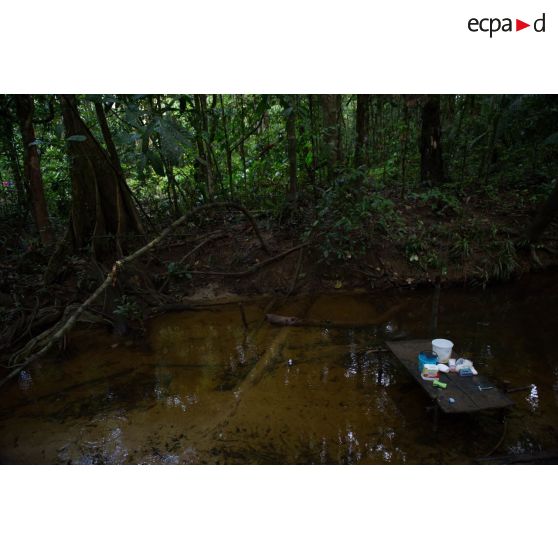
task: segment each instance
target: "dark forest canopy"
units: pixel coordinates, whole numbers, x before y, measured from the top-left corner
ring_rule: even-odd
[[[506,199],[516,207],[541,208],[522,236],[533,243],[543,234],[556,212],[556,192],[552,195],[557,168],[558,140],[558,98],[554,96],[520,95],[224,95],[220,94],[134,95],[5,95],[0,97],[0,210],[4,218],[23,218],[22,226],[35,226],[35,236],[46,247],[65,234],[69,250],[75,252],[92,246],[96,254],[117,257],[127,236],[151,233],[199,204],[220,201],[236,201],[265,220],[269,227],[285,225],[302,238],[322,233],[322,257],[344,259],[367,249],[374,238],[386,237],[409,254],[420,257],[420,230],[411,233],[400,212],[405,207],[421,205],[441,215],[454,216],[475,211],[466,207],[472,198],[481,197],[488,204],[499,204]],[[405,246],[414,237],[418,246]],[[454,249],[465,240],[456,237]]]

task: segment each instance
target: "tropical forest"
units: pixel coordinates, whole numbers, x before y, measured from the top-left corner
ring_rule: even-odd
[[[106,94],[0,94],[0,463],[131,464],[405,464],[558,463],[558,291],[558,96],[517,94]]]

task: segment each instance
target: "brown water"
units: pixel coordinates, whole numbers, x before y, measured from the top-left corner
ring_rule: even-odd
[[[245,306],[250,328],[245,333],[238,306],[233,304],[200,311],[162,316],[149,323],[147,339],[132,342],[97,329],[75,332],[63,358],[45,360],[0,393],[0,461],[4,463],[349,463],[469,463],[491,451],[504,433],[500,415],[493,413],[440,417],[438,432],[433,431],[428,397],[388,352],[366,352],[390,338],[430,337],[431,291],[386,295],[327,295],[288,302],[274,312],[289,315],[305,315],[308,319],[360,324],[373,322],[391,308],[395,310],[379,324],[368,327],[324,328],[279,327],[266,324],[258,328],[266,302]],[[452,290],[442,291],[438,334],[454,340],[460,351],[472,357],[478,370],[498,385],[508,382],[511,387],[531,386],[510,396],[516,404],[507,415],[507,432],[497,454],[554,451],[558,446],[558,295],[554,276],[537,276],[512,286],[492,288],[488,291]]]

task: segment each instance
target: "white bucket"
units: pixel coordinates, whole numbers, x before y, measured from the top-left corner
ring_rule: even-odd
[[[447,363],[451,357],[452,349],[454,345],[450,340],[444,339],[434,339],[432,342],[432,349],[438,356],[438,363]]]

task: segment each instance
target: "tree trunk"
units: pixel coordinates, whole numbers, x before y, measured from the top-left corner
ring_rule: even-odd
[[[486,186],[492,162],[501,117],[504,104],[505,96],[501,95],[498,101],[494,97],[492,104],[493,111],[491,122],[490,132],[486,149],[484,152],[479,169],[478,180]]]
[[[403,113],[404,129],[402,142],[403,144],[401,150],[401,192],[403,196],[406,189],[407,160],[407,155],[410,131],[410,119],[409,108],[406,97],[403,97]]]
[[[203,174],[204,180],[206,187],[206,193],[207,199],[211,200],[214,195],[214,182],[213,177],[211,156],[209,147],[208,138],[209,134],[207,116],[207,96],[204,94],[194,95],[194,101],[196,112],[196,142],[198,150],[199,161],[201,165],[199,174]]]
[[[43,181],[40,166],[39,153],[37,148],[33,121],[34,105],[32,95],[15,95],[16,107],[24,148],[24,166],[26,179],[28,186],[34,218],[41,240],[44,245],[50,244],[53,238],[44,191]]]
[[[229,196],[232,198],[234,194],[233,176],[232,159],[232,152],[231,150],[228,132],[227,121],[223,100],[223,95],[219,95],[221,112],[221,116],[222,122],[225,141],[225,147],[226,159],[227,171],[229,187]]]
[[[437,95],[428,95],[422,108],[422,122],[420,146],[421,160],[421,181],[428,182],[434,186],[441,184],[444,180],[443,164],[441,142],[440,105],[440,97]]]
[[[68,154],[70,162],[70,175],[72,187],[71,237],[74,250],[78,250],[92,243],[94,252],[99,257],[112,255],[108,237],[115,236],[118,249],[123,234],[132,232],[143,234],[143,227],[124,178],[107,153],[98,143],[79,115],[75,95],[61,95],[62,114],[67,143]]]
[[[286,122],[287,146],[287,150],[289,166],[289,188],[287,196],[289,202],[294,202],[297,198],[298,193],[297,186],[297,151],[296,128],[296,117],[295,104],[296,102],[293,96],[289,96],[288,100]]]
[[[247,188],[247,166],[246,159],[244,137],[245,139],[245,117],[244,102],[243,95],[237,95],[237,102],[240,106],[240,129],[241,137],[239,147],[239,151],[241,158],[243,173],[243,180],[245,191]]]
[[[94,102],[97,117],[108,153],[113,164],[121,175],[123,174],[122,169],[118,155],[108,124],[105,111],[101,103],[99,102]]]
[[[318,132],[315,120],[315,108],[313,94],[308,94],[308,101],[310,125],[311,151],[310,181],[313,187],[315,197],[317,200],[316,184],[316,180],[321,178],[318,175],[319,171],[318,167],[319,153],[318,145],[319,137],[319,132]]]
[[[3,106],[0,115],[3,125],[3,132],[2,137],[6,156],[8,160],[10,171],[16,188],[18,204],[21,208],[28,208],[28,203],[17,151],[12,121],[7,110]]]
[[[345,151],[343,147],[343,133],[344,123],[342,106],[343,96],[339,94],[340,95],[334,95],[335,99],[336,115],[336,122],[337,136],[336,140],[337,144],[337,164],[340,168],[344,163],[344,155]]]
[[[340,158],[340,150],[338,128],[338,112],[337,95],[323,94],[320,98],[323,115],[323,133],[327,165],[328,177],[329,182],[333,181],[337,173],[337,169]]]
[[[362,165],[367,163],[368,128],[369,112],[369,101],[370,95],[366,94],[357,95],[356,116],[356,128],[355,161],[355,167],[358,168]]]

